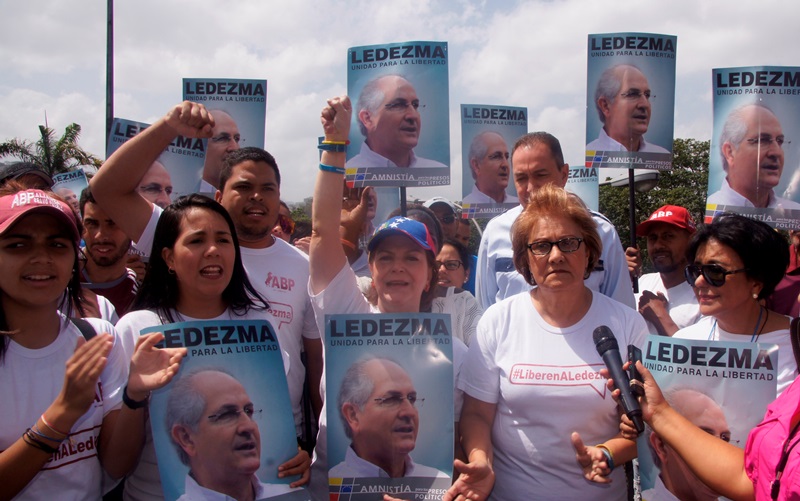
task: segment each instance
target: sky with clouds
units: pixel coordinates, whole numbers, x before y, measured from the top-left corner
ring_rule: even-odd
[[[528,107],[529,130],[545,130],[559,137],[568,163],[583,163],[586,102],[586,40],[589,33],[646,32],[678,36],[675,137],[711,139],[711,68],[762,65],[797,65],[799,2],[724,0],[619,1],[603,0],[524,1],[406,0],[379,2],[368,0],[136,0],[115,3],[115,116],[152,123],[180,100],[182,77],[268,79],[266,148],[275,155],[282,172],[282,198],[296,202],[310,195],[318,163],[319,112],[327,97],[346,92],[346,56],[348,47],[412,40],[440,40],[449,42],[450,80],[451,152],[453,165],[461,166],[459,112],[461,102]],[[59,132],[72,121],[83,126],[82,146],[101,156],[105,149],[105,84],[106,2],[101,0],[0,0],[0,141],[13,137],[35,140],[44,119]],[[410,195],[425,198],[437,194],[460,200],[460,169],[454,168],[450,187],[408,189]]]

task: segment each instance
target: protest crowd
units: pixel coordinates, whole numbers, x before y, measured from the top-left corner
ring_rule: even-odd
[[[624,248],[614,224],[565,188],[570,173],[558,139],[547,132],[527,132],[506,147],[497,133],[470,147],[475,200],[511,204],[485,226],[478,249],[470,249],[461,206],[443,197],[397,208],[385,221],[373,221],[379,190],[346,182],[347,169],[366,166],[396,169],[439,169],[445,164],[414,154],[421,125],[414,86],[401,76],[375,78],[357,100],[335,96],[322,103],[319,171],[313,189],[311,225],[295,221],[281,197],[281,184],[291,181],[272,154],[259,147],[242,147],[230,115],[186,100],[118,147],[79,194],[53,193],[53,180],[36,165],[22,162],[3,167],[0,193],[0,398],[0,499],[164,499],[150,395],[171,388],[166,414],[168,450],[187,468],[180,499],[331,499],[329,478],[433,478],[447,482],[436,500],[520,499],[628,500],[631,462],[650,453],[660,472],[642,499],[800,499],[800,399],[798,327],[791,319],[800,308],[795,278],[800,248],[763,222],[727,212],[699,225],[684,207],[668,204],[638,222],[636,236],[644,239],[653,273],[641,276],[642,260],[637,248]],[[660,388],[646,363],[635,362],[640,413],[647,426],[640,429],[625,402],[626,385],[615,386],[597,332],[610,332],[625,360],[628,346],[647,351],[648,335],[698,342],[709,349],[741,343],[768,343],[779,347],[774,384],[777,394],[761,423],[732,441],[733,418],[702,391]],[[178,322],[267,320],[277,333],[297,442],[295,455],[264,465],[261,456],[271,429],[244,383],[224,368],[208,368],[183,374],[188,348],[169,347],[164,334],[141,331]],[[422,422],[420,409],[441,399],[421,385],[408,361],[373,355],[350,365],[333,399],[326,397],[326,365],[333,362],[325,340],[330,315],[419,315],[429,312],[449,317],[453,381],[443,382],[453,403],[453,423]],[[207,157],[198,193],[172,198],[169,176],[158,157],[178,137],[207,140],[220,154],[214,166]],[[624,148],[615,139],[614,99],[598,91],[598,113],[606,126],[598,139],[617,148],[664,153],[666,149],[644,141],[643,130]],[[417,455],[423,431],[454,452],[446,469]],[[637,68],[616,66],[605,76],[627,85],[648,86]],[[332,460],[327,431],[336,427],[347,439],[346,454]],[[347,151],[354,116],[365,139],[351,166]],[[386,490],[369,499],[409,499],[401,491]],[[482,159],[491,155],[499,173],[493,180]],[[265,469],[283,482],[264,482],[257,473]],[[387,144],[385,131],[392,128],[398,144]],[[630,98],[649,100],[649,91]]]

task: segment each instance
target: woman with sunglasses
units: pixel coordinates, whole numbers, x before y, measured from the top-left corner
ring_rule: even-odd
[[[789,334],[789,318],[763,307],[762,300],[770,296],[782,278],[789,262],[788,245],[781,235],[764,223],[734,214],[721,214],[711,223],[700,227],[690,241],[687,253],[689,265],[686,269],[686,279],[693,288],[699,304],[700,313],[705,316],[698,323],[675,332],[674,338],[716,341],[760,342],[777,344],[780,350],[777,387],[778,394],[784,391],[798,374]]]
[[[279,238],[289,243],[295,228],[295,222],[291,216],[291,212],[286,202],[280,201],[280,205],[277,223],[272,230],[272,234],[277,238]]]
[[[202,195],[188,195],[180,198],[166,208],[159,219],[155,230],[148,271],[130,312],[118,322],[117,329],[125,347],[130,347],[142,329],[168,323],[201,320],[249,320],[266,319],[277,325],[268,310],[268,305],[249,282],[242,262],[238,239],[231,216],[219,203]],[[163,495],[151,431],[148,425],[145,447],[137,469],[127,478],[124,494],[127,500],[144,500],[163,499]],[[304,475],[290,486],[294,487],[307,483],[310,461],[307,452],[303,451],[279,467],[279,476]],[[289,361],[284,351],[284,365]]]
[[[642,317],[631,308],[586,287],[585,280],[601,256],[602,244],[593,217],[578,198],[550,184],[535,191],[511,231],[514,267],[533,288],[529,293],[521,293],[488,307],[479,323],[476,337],[472,339],[458,385],[466,393],[460,423],[462,448],[468,453],[468,463],[455,462],[461,474],[445,496],[445,500],[467,499],[481,501],[491,495],[494,500],[533,499],[587,499],[626,500],[626,485],[622,465],[637,455],[635,443],[620,437],[617,406],[604,386],[599,370],[604,365],[593,340],[595,329],[606,325],[615,336],[621,350],[631,345],[642,346],[648,329]]]

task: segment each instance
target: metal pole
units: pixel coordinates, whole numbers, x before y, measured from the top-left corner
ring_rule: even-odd
[[[106,146],[110,138],[114,114],[113,97],[114,82],[113,77],[114,73],[113,68],[113,56],[114,52],[113,41],[113,0],[107,0],[107,28],[106,81]]]
[[[634,169],[629,167],[628,181],[629,193],[629,213],[630,235],[630,247],[636,247],[637,242],[636,239],[636,227],[635,204],[635,190]],[[638,278],[632,275],[631,279],[634,293],[638,293]]]

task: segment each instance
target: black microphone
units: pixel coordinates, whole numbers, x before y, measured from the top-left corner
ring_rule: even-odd
[[[593,333],[593,338],[598,354],[602,357],[611,377],[614,381],[616,387],[620,390],[621,396],[621,403],[626,415],[633,423],[638,433],[641,434],[644,430],[644,423],[642,417],[642,412],[637,400],[630,390],[630,381],[628,375],[622,368],[622,362],[619,350],[618,342],[609,327],[604,325],[596,328]]]

